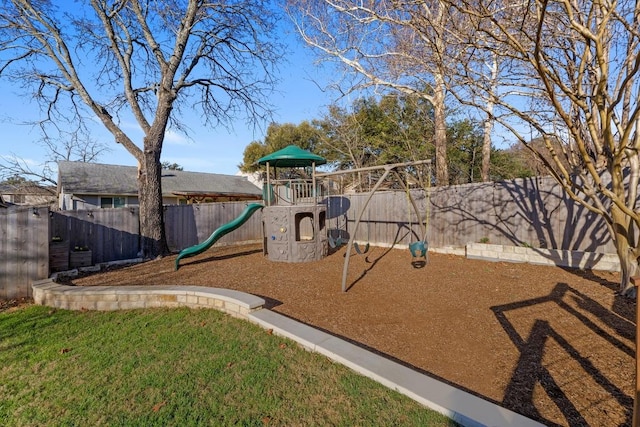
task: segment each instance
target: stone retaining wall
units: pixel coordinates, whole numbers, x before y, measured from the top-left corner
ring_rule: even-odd
[[[510,246],[490,244],[470,243],[466,247],[466,257],[472,259],[478,259],[491,261],[522,262],[543,265],[551,265],[582,269],[589,269],[607,271],[620,271],[619,257],[615,254],[546,249]]]
[[[94,310],[107,311],[156,307],[175,307],[210,308],[216,309],[237,317],[246,319],[250,312],[263,308],[265,301],[261,298],[246,293],[227,289],[192,286],[123,286],[115,287],[103,286],[85,287],[64,285],[57,283],[51,279],[34,282],[32,286],[34,303],[62,309],[75,310]]]

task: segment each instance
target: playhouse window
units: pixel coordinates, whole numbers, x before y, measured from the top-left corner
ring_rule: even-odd
[[[308,212],[295,213],[295,235],[296,241],[309,241],[314,240],[314,232],[313,213]]]

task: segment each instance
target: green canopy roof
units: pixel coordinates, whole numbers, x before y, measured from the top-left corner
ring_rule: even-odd
[[[282,149],[259,159],[257,164],[264,165],[268,162],[271,167],[303,167],[315,165],[322,165],[327,163],[326,159],[309,151],[300,148],[294,145],[290,145]]]

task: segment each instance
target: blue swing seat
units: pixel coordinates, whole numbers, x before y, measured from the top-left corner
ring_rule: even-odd
[[[335,240],[329,233],[328,237],[328,241],[329,245],[332,249],[334,249],[341,246],[346,243],[341,237],[337,237]]]
[[[354,242],[354,248],[357,253],[361,255],[366,253],[369,251],[370,245],[368,242],[365,244],[364,248],[360,247],[358,243],[356,242]]]
[[[424,241],[417,241],[409,244],[409,248],[411,253],[414,258],[422,257],[423,259],[426,255],[427,251],[427,243]]]

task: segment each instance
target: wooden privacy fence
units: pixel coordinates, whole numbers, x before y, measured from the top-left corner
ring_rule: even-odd
[[[588,252],[615,253],[615,247],[608,234],[604,220],[568,197],[551,176],[507,181],[432,188],[427,191],[421,190],[412,190],[412,195],[418,205],[421,219],[428,217],[428,239],[430,247],[464,246],[471,242]],[[381,245],[401,244],[405,245],[420,238],[422,234],[419,218],[410,207],[406,192],[390,191],[375,194],[364,214],[355,239]],[[347,235],[352,231],[356,216],[367,198],[366,193],[328,198],[335,209],[328,209],[329,230],[347,221]],[[340,215],[336,217],[335,212],[346,211],[346,217]]]
[[[433,188],[428,193],[422,190],[412,190],[419,209],[419,216],[411,209],[406,193],[402,191],[376,192],[364,213],[355,240],[381,246],[406,245],[422,238],[421,219],[428,215],[427,237],[430,247],[463,246],[470,242],[590,252],[616,253],[602,219],[568,198],[551,178],[533,178],[508,181]],[[50,272],[51,249],[56,239],[64,241],[62,260],[67,259],[64,251],[72,251],[77,246],[91,250],[91,264],[136,258],[140,250],[138,208],[97,209],[90,211],[71,211],[49,212],[47,208],[14,207],[0,210],[0,300],[31,295],[31,281],[46,278]],[[220,203],[166,206],[164,216],[169,249],[175,252],[203,241],[217,228],[237,218],[248,202],[224,202]],[[353,231],[355,220],[368,194],[331,195],[321,202],[327,205],[326,230],[347,239]],[[226,244],[263,241],[261,215],[258,211],[241,227],[221,238],[217,244]]]
[[[247,202],[222,202],[215,203],[165,206],[164,219],[168,245],[170,250],[176,252],[204,241],[209,237],[214,230],[238,217],[247,205]],[[260,210],[253,215],[239,228],[221,238],[216,244],[219,245],[262,241],[262,224]]]
[[[88,256],[88,264],[93,265],[105,262],[137,258],[140,252],[139,213],[137,208],[123,208],[70,211],[49,211],[48,206],[36,207],[16,207],[0,210],[0,299],[4,300],[31,296],[32,281],[47,278],[51,272],[63,270],[84,264],[74,265],[75,255]],[[205,240],[215,229],[239,216],[247,204],[243,202],[225,202],[212,204],[169,206],[165,207],[165,227],[170,250],[177,251]],[[262,230],[260,214],[255,214],[240,228],[222,238],[218,244],[224,244],[261,241]],[[74,252],[75,248],[83,250]]]
[[[559,185],[550,176],[526,179],[439,188],[432,189],[429,235],[433,246],[464,245],[470,242],[486,242],[494,244],[575,251],[607,253],[615,253],[615,247],[609,236],[604,220],[568,197]]]
[[[104,209],[69,211],[61,211],[51,212],[50,231],[51,240],[61,240],[67,243],[71,252],[76,248],[91,250],[92,264],[96,264],[111,261],[136,258],[140,250],[139,239],[139,213],[137,208],[111,208]]]
[[[15,207],[10,209],[0,210],[0,298],[5,300],[26,297],[31,295],[31,281],[47,278],[49,272],[48,258],[49,228],[49,222],[48,207]]]

